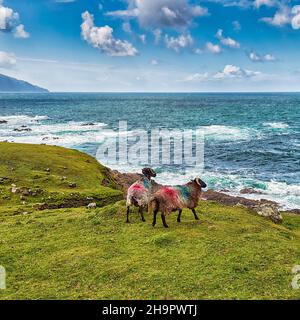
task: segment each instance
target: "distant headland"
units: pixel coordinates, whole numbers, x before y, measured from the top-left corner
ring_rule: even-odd
[[[29,83],[25,81],[16,79],[2,74],[0,74],[0,92],[10,92],[31,93],[44,93],[49,92],[48,90],[35,85]]]

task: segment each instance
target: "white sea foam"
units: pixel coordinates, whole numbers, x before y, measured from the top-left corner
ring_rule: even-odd
[[[7,121],[8,123],[8,125],[25,125],[35,123],[39,122],[37,121],[47,120],[48,118],[47,116],[43,116],[35,115],[37,116],[19,115],[13,115],[11,116],[0,116],[0,121]]]
[[[52,123],[44,120],[48,120],[48,118],[44,116],[37,116],[31,117],[24,115],[19,115],[15,116],[11,116],[1,117],[0,119],[9,122],[0,126],[0,141],[5,141],[23,143],[28,143],[39,144],[43,143],[51,145],[56,145],[68,147],[75,147],[87,143],[101,144],[104,140],[104,138],[113,138],[119,135],[134,136],[138,135],[140,131],[136,130],[125,132],[120,132],[106,129],[107,124],[96,122],[77,122],[73,121],[65,123]],[[15,129],[23,129],[23,131],[15,131]],[[21,128],[21,126],[25,126],[25,128]],[[29,131],[25,130],[29,127]],[[111,143],[115,143],[114,139]]]
[[[204,134],[206,138],[210,139],[219,140],[249,140],[253,134],[252,130],[245,128],[234,127],[230,126],[220,125],[212,125],[210,126],[204,126],[200,127],[203,131]]]
[[[184,173],[177,171],[167,171],[159,172],[155,180],[159,183],[169,185],[183,184],[194,178],[199,177],[207,183],[208,189],[212,189],[218,191],[222,191],[234,196],[241,196],[245,198],[257,200],[264,199],[276,202],[284,209],[300,209],[300,185],[296,184],[290,185],[283,182],[270,181],[270,182],[253,179],[232,174],[226,174],[218,172],[205,172],[201,173],[200,169],[194,168]],[[132,165],[125,166],[115,165],[111,168],[124,172],[141,172],[142,166],[130,166]],[[251,188],[255,191],[262,193],[260,194],[255,193],[245,194],[241,194],[240,191],[245,188]]]
[[[268,126],[274,129],[284,129],[289,128],[289,125],[285,123],[281,122],[267,122],[262,125],[267,126]]]
[[[15,115],[13,116],[1,116],[0,120],[4,120],[8,123],[0,125],[0,141],[11,141],[13,142],[58,145],[68,147],[75,147],[85,143],[99,144],[103,142],[105,138],[112,138],[111,143],[115,143],[114,137],[119,135],[118,131],[107,130],[105,123],[88,123],[80,121],[76,122],[74,121],[66,123],[51,123],[51,119],[46,116],[41,116]],[[232,174],[225,174],[217,172],[207,172],[201,173],[200,168],[191,168],[185,172],[175,171],[163,171],[159,173],[156,179],[158,183],[169,184],[182,184],[196,177],[200,176],[203,180],[207,182],[209,188],[216,190],[229,190],[229,194],[240,195],[240,190],[247,187],[250,187],[257,191],[263,192],[261,194],[247,194],[242,196],[247,198],[258,199],[264,198],[278,202],[286,209],[300,208],[300,185],[289,185],[285,183],[273,181],[267,182],[257,180]],[[260,132],[252,129],[220,125],[213,125],[201,127],[206,139],[222,141],[241,141],[259,137]],[[125,165],[115,165],[111,168],[120,170],[122,172],[132,172],[141,170],[141,166]],[[287,124],[276,122],[272,123],[265,123],[264,125],[274,129],[284,129],[289,128]],[[140,130],[131,130],[120,134],[134,138],[140,134]],[[14,128],[20,128],[23,124],[32,130],[30,131],[15,132]]]

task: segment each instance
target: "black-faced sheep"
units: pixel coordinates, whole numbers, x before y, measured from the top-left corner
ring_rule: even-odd
[[[126,208],[127,206],[127,218],[126,222],[129,223],[129,218],[130,206],[133,205],[139,208],[139,212],[141,216],[142,221],[144,222],[145,220],[143,213],[143,211],[148,205],[150,199],[152,188],[151,179],[152,177],[156,177],[156,175],[155,171],[150,168],[146,168],[142,169],[143,177],[139,180],[134,183],[128,188],[127,195]]]
[[[153,210],[153,226],[157,225],[156,224],[156,217],[158,212],[160,211],[163,225],[167,228],[168,227],[165,216],[171,212],[179,210],[177,221],[180,222],[181,213],[183,208],[187,208],[191,209],[194,215],[195,219],[199,219],[196,213],[195,209],[197,206],[201,196],[202,188],[206,188],[206,184],[199,178],[197,178],[184,185],[174,186],[164,186],[159,189],[153,194],[149,203],[149,212]]]

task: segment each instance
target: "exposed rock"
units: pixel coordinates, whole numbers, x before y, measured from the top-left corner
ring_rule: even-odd
[[[88,209],[93,209],[97,207],[97,204],[95,203],[89,203],[87,206]]]
[[[261,216],[265,217],[269,219],[275,223],[281,223],[283,219],[282,218],[281,214],[280,214],[277,206],[275,205],[265,204],[261,204],[254,208],[255,211]]]
[[[10,185],[12,186],[11,191],[13,193],[18,193],[19,192],[19,188],[16,188],[18,187],[14,184]]]
[[[23,126],[19,128],[15,128],[13,131],[20,132],[24,132],[22,131],[26,132],[29,132],[33,130],[27,127],[23,127]]]
[[[300,209],[292,209],[290,210],[286,210],[284,211],[290,213],[300,215]]]
[[[9,123],[5,120],[0,120],[0,124],[6,124]]]
[[[110,178],[114,181],[115,181],[118,186],[125,191],[127,190],[130,185],[136,181],[141,178],[142,175],[141,174],[133,173],[120,173],[119,171],[115,170],[108,169],[108,174]]]
[[[239,204],[249,208],[253,208],[260,204],[265,204],[274,205],[278,206],[279,205],[275,202],[264,199],[258,200],[248,199],[243,197],[237,196],[233,196],[219,192],[211,190],[209,190],[203,192],[203,199],[209,200],[216,201],[222,204],[229,205],[235,205]]]
[[[77,186],[77,184],[73,182],[70,182],[69,185],[70,188],[76,188]]]
[[[110,183],[108,179],[104,178],[102,181],[102,185],[108,187]]]
[[[94,126],[95,124],[91,122],[89,123],[85,123],[81,125],[83,126]]]
[[[256,189],[250,188],[245,188],[239,191],[241,192],[239,193],[244,194],[263,194],[263,192],[255,190]]]
[[[27,196],[26,197],[31,195],[32,194],[32,190],[28,188],[24,187],[20,188],[19,187],[19,191],[23,196]]]
[[[50,172],[51,171],[50,168],[46,168],[45,170],[46,172]]]
[[[251,209],[258,214],[263,217],[267,218],[276,223],[282,223],[282,217],[279,212],[279,205],[275,202],[264,199],[259,200],[249,199],[243,197],[237,196],[233,196],[224,193],[211,190],[206,190],[208,191],[203,191],[202,198],[206,200],[216,201],[217,202],[225,205],[238,206],[242,206]],[[118,185],[126,192],[129,186],[141,177],[141,174],[125,173],[121,173],[115,170],[109,170],[108,174],[116,183]],[[251,188],[244,188],[242,193],[246,194],[251,193],[260,193]],[[162,185],[156,183],[155,181],[152,181],[153,189],[158,188]]]
[[[226,189],[221,189],[220,192],[225,192],[226,193],[231,191],[227,189]]]
[[[0,184],[3,184],[11,181],[11,179],[7,177],[0,177]]]
[[[207,190],[209,191],[203,192],[203,199],[216,201],[222,204],[228,205],[232,205],[243,206],[251,209],[261,216],[265,217],[271,220],[276,223],[282,223],[282,217],[279,212],[279,205],[275,202],[264,199],[259,200],[247,199],[242,197],[236,196],[232,196],[211,190]]]

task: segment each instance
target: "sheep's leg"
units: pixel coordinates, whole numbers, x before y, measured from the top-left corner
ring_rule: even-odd
[[[195,219],[195,220],[199,220],[199,218],[196,213],[195,209],[193,209],[195,208],[191,209],[194,215]]]
[[[178,223],[181,222],[181,218],[182,210],[179,210],[178,217],[177,216],[177,221]]]
[[[168,226],[166,222],[165,215],[164,213],[161,213],[161,216],[162,222],[165,228],[168,228]]]
[[[127,218],[126,223],[129,223],[129,208],[131,207],[127,206]]]
[[[142,221],[145,222],[146,221],[143,214],[143,209],[141,206],[139,209],[139,212],[141,216]]]
[[[152,226],[154,227],[156,224],[156,219],[158,211],[158,209],[155,209],[153,215],[153,221]]]

